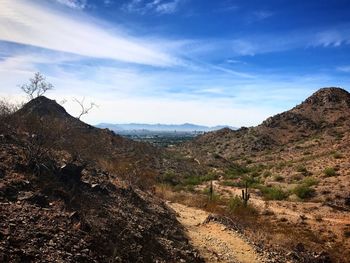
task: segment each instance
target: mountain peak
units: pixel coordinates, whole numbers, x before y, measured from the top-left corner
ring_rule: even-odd
[[[346,106],[350,107],[350,93],[343,89],[338,87],[328,87],[326,88],[322,88],[320,89],[305,100],[303,104],[309,104],[317,106],[335,106],[343,104],[345,106]]]
[[[19,110],[19,114],[26,115],[30,115],[34,114],[38,116],[49,116],[62,118],[67,117],[71,117],[62,106],[58,104],[55,100],[48,99],[48,98],[44,96],[40,96],[38,97],[33,99],[27,103]]]

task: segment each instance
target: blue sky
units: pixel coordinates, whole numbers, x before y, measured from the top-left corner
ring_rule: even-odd
[[[47,96],[58,101],[66,99],[65,107],[75,116],[78,108],[71,99],[85,97],[85,102],[93,101],[100,106],[83,119],[92,124],[103,122],[182,123],[187,122],[210,125],[225,124],[236,126],[247,126],[256,125],[266,118],[295,106],[319,88],[329,86],[340,86],[346,89],[350,88],[350,2],[343,0],[327,1],[323,0],[295,1],[280,0],[264,1],[223,0],[219,1],[190,0],[0,0],[0,96],[16,100],[24,99],[17,85],[26,82],[36,70],[42,72],[56,88]]]

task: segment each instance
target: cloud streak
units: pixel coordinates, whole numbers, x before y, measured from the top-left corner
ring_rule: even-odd
[[[120,31],[116,32],[108,31],[105,27],[89,22],[87,18],[80,17],[79,14],[67,15],[61,12],[48,7],[36,4],[39,2],[18,0],[14,1],[10,0],[0,0],[0,40],[35,46],[58,51],[72,53],[84,56],[107,59],[111,59],[129,63],[133,63],[154,66],[173,66],[181,63],[179,59],[170,55],[167,51],[162,48],[162,40],[152,41],[159,45],[152,44],[147,40],[138,38],[134,38]]]
[[[87,0],[51,0],[56,2],[62,4],[68,7],[75,9],[83,9],[87,7]]]
[[[169,1],[159,0],[153,0],[149,1],[145,0],[131,0],[131,1],[123,6],[123,10],[132,13],[138,13],[143,15],[148,13],[169,14],[175,13],[177,11],[180,4],[182,0],[173,0]]]

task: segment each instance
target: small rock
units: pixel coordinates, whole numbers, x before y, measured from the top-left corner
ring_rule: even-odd
[[[54,246],[57,244],[51,239],[48,244],[50,246]]]

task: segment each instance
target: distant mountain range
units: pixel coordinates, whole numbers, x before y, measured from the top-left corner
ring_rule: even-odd
[[[121,124],[101,123],[95,126],[101,128],[107,128],[116,132],[129,131],[141,131],[143,130],[152,131],[175,132],[173,131],[184,132],[188,132],[201,131],[203,132],[221,130],[219,129],[225,128],[236,129],[235,127],[227,126],[228,125],[216,126],[212,127],[188,123],[180,124],[141,124],[137,123]]]

